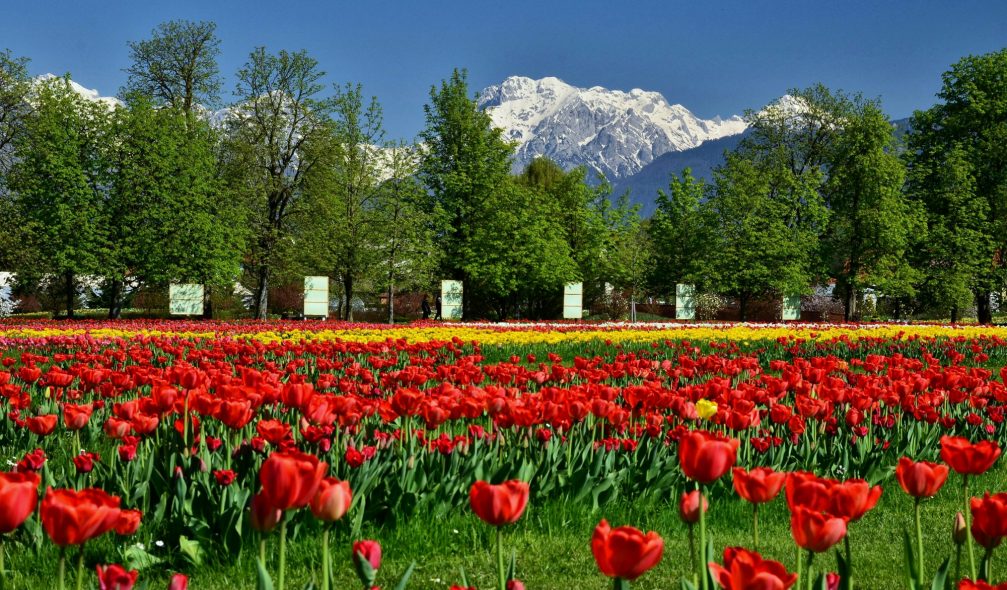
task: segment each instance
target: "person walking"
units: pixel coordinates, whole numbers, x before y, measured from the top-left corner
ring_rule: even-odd
[[[424,293],[421,304],[422,318],[424,320],[429,320],[431,313],[431,309],[428,295]]]

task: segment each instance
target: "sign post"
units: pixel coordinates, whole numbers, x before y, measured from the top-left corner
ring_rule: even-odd
[[[791,295],[783,297],[782,318],[783,321],[795,321],[800,319],[801,305],[801,299],[800,295]]]
[[[694,285],[688,284],[676,284],[675,317],[678,320],[695,320],[695,290]]]
[[[304,295],[303,314],[305,318],[312,317],[316,317],[327,318],[329,311],[329,278],[326,276],[306,276],[304,280]]]
[[[194,316],[203,314],[204,300],[204,286],[200,284],[169,284],[169,314],[174,315]]]
[[[444,320],[461,320],[463,312],[463,284],[461,281],[449,280],[442,280],[441,285],[441,318]]]
[[[563,319],[583,319],[583,283],[579,282],[577,283],[568,283],[564,285],[563,315]]]

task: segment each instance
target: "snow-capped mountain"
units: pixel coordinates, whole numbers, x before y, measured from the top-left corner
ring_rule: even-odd
[[[477,102],[491,115],[495,124],[503,129],[506,138],[518,144],[515,168],[521,168],[537,156],[548,156],[565,168],[581,165],[588,165],[613,180],[634,174],[662,154],[692,149],[706,141],[743,133],[747,125],[740,116],[702,120],[681,105],[671,104],[659,93],[636,89],[626,92],[598,87],[578,88],[551,76],[537,80],[526,77],[513,76],[482,91]]]
[[[118,98],[111,96],[103,96],[97,89],[89,89],[70,79],[71,88],[81,97],[94,102],[105,104],[107,107],[112,108],[123,104]],[[58,78],[54,74],[48,73],[35,78],[39,82],[51,79]]]

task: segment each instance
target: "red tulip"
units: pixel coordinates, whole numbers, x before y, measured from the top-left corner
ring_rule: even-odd
[[[733,476],[733,487],[740,497],[751,503],[765,503],[770,501],[778,495],[786,479],[786,473],[777,472],[767,467],[758,467],[746,472],[740,468],[734,468],[732,472]]]
[[[525,586],[522,581],[516,579],[512,579],[507,581],[506,586],[506,590],[526,590]]]
[[[833,480],[822,478],[807,472],[793,472],[786,475],[785,493],[788,506],[792,512],[796,506],[800,506],[821,512],[829,510],[831,503],[831,488],[838,483]]]
[[[709,484],[723,476],[734,464],[736,460],[736,453],[740,443],[737,439],[721,437],[704,431],[691,431],[683,436],[679,443],[679,456],[681,468],[687,477],[700,483]]]
[[[999,493],[992,496],[987,492],[982,499],[978,498],[971,498],[970,505],[972,516],[971,534],[978,544],[989,550],[998,546],[1007,535],[1007,493]]]
[[[273,506],[267,497],[260,493],[253,496],[251,502],[250,509],[251,523],[253,528],[261,532],[269,532],[273,530],[281,520],[283,515],[283,511]]]
[[[349,483],[330,477],[323,479],[316,494],[310,503],[310,508],[315,517],[325,521],[331,522],[341,519],[350,507],[352,500],[352,494]]]
[[[794,585],[797,580],[797,574],[788,572],[782,564],[776,561],[764,560],[760,554],[738,547],[729,547],[724,550],[723,560],[724,566],[714,563],[709,563],[709,571],[718,584],[725,590],[785,590]]]
[[[257,431],[269,444],[277,445],[289,437],[291,432],[291,426],[278,420],[260,420],[255,427]]]
[[[835,517],[800,506],[796,506],[791,512],[791,532],[796,544],[804,549],[815,552],[824,552],[843,539],[847,531],[847,524],[845,518]]]
[[[612,530],[607,521],[602,520],[596,528],[591,541],[592,552],[600,571],[608,577],[620,578],[632,581],[659,563],[662,559],[664,544],[663,539],[656,533],[652,531],[645,534],[632,526],[622,526]]]
[[[100,565],[96,567],[99,586],[99,590],[130,590],[134,587],[139,573],[135,570],[127,571],[121,566],[117,564],[103,566]]]
[[[274,508],[282,510],[301,508],[307,506],[316,493],[328,466],[313,455],[297,451],[279,451],[271,454],[262,465],[259,474],[263,494]]]
[[[679,505],[679,515],[682,521],[688,524],[694,524],[698,522],[700,517],[699,510],[699,503],[700,493],[697,489],[692,491],[683,493]],[[709,506],[706,497],[702,496],[702,504],[704,513],[708,511]]]
[[[854,522],[860,519],[869,511],[875,507],[882,493],[882,488],[878,486],[871,487],[864,479],[852,479],[838,483],[830,488],[829,492],[831,501],[831,505],[828,511],[831,515],[844,518],[849,522]]]
[[[947,465],[923,461],[915,462],[905,457],[901,457],[895,471],[896,478],[903,490],[911,496],[919,498],[926,498],[935,496],[946,482],[950,470]]]
[[[977,443],[971,443],[963,437],[954,437],[945,435],[940,438],[941,446],[941,458],[948,466],[959,474],[972,475],[981,475],[991,468],[1001,454],[1001,449],[996,442],[983,440]]]
[[[116,533],[122,536],[134,535],[140,526],[142,518],[142,514],[139,510],[125,509],[121,511],[120,516],[115,526]]]
[[[41,436],[47,436],[53,432],[57,424],[58,416],[54,414],[47,414],[29,417],[26,421],[27,428],[36,435]]]
[[[362,560],[367,561],[370,565],[372,569],[376,571],[380,568],[382,553],[380,544],[376,541],[372,540],[365,540],[361,541],[357,541],[353,543],[353,556],[354,562],[358,562]]]
[[[181,573],[176,573],[172,575],[169,583],[168,590],[188,590],[188,579],[186,575]]]
[[[90,488],[79,491],[49,488],[41,502],[40,515],[42,527],[53,542],[60,547],[71,545],[80,545],[112,530],[119,521],[121,511],[119,507],[120,499],[99,489]]]
[[[17,528],[34,512],[38,502],[38,487],[40,483],[40,476],[34,472],[24,472],[8,473],[0,472],[0,534],[10,533]]]
[[[67,430],[79,430],[85,427],[88,423],[92,414],[93,408],[91,404],[83,404],[79,405],[67,404],[63,404],[63,417],[64,425]]]
[[[478,481],[471,486],[470,493],[470,504],[474,513],[485,522],[494,526],[501,526],[514,523],[520,518],[526,507],[529,497],[529,484],[518,480],[512,480],[498,485],[492,485],[485,481]]]
[[[986,581],[980,580],[973,581],[968,579],[962,579],[958,586],[958,590],[1007,590],[1007,581],[996,585],[992,585]]]

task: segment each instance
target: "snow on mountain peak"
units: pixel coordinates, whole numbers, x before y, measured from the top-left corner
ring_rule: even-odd
[[[742,133],[747,123],[740,117],[700,119],[682,105],[670,104],[661,93],[636,88],[627,92],[596,86],[585,89],[572,86],[555,77],[536,79],[513,76],[482,91],[478,99],[479,106],[488,112],[496,125],[504,130],[504,137],[518,144],[515,168],[521,168],[537,156],[548,156],[565,168],[587,165],[613,179],[630,176],[664,153],[692,149],[705,141]]]
[[[105,96],[101,95],[99,91],[95,89],[89,89],[76,82],[71,79],[70,84],[75,93],[87,100],[104,104],[110,109],[123,104],[119,99],[115,97]],[[39,82],[60,77],[51,73],[47,73],[36,78]]]

